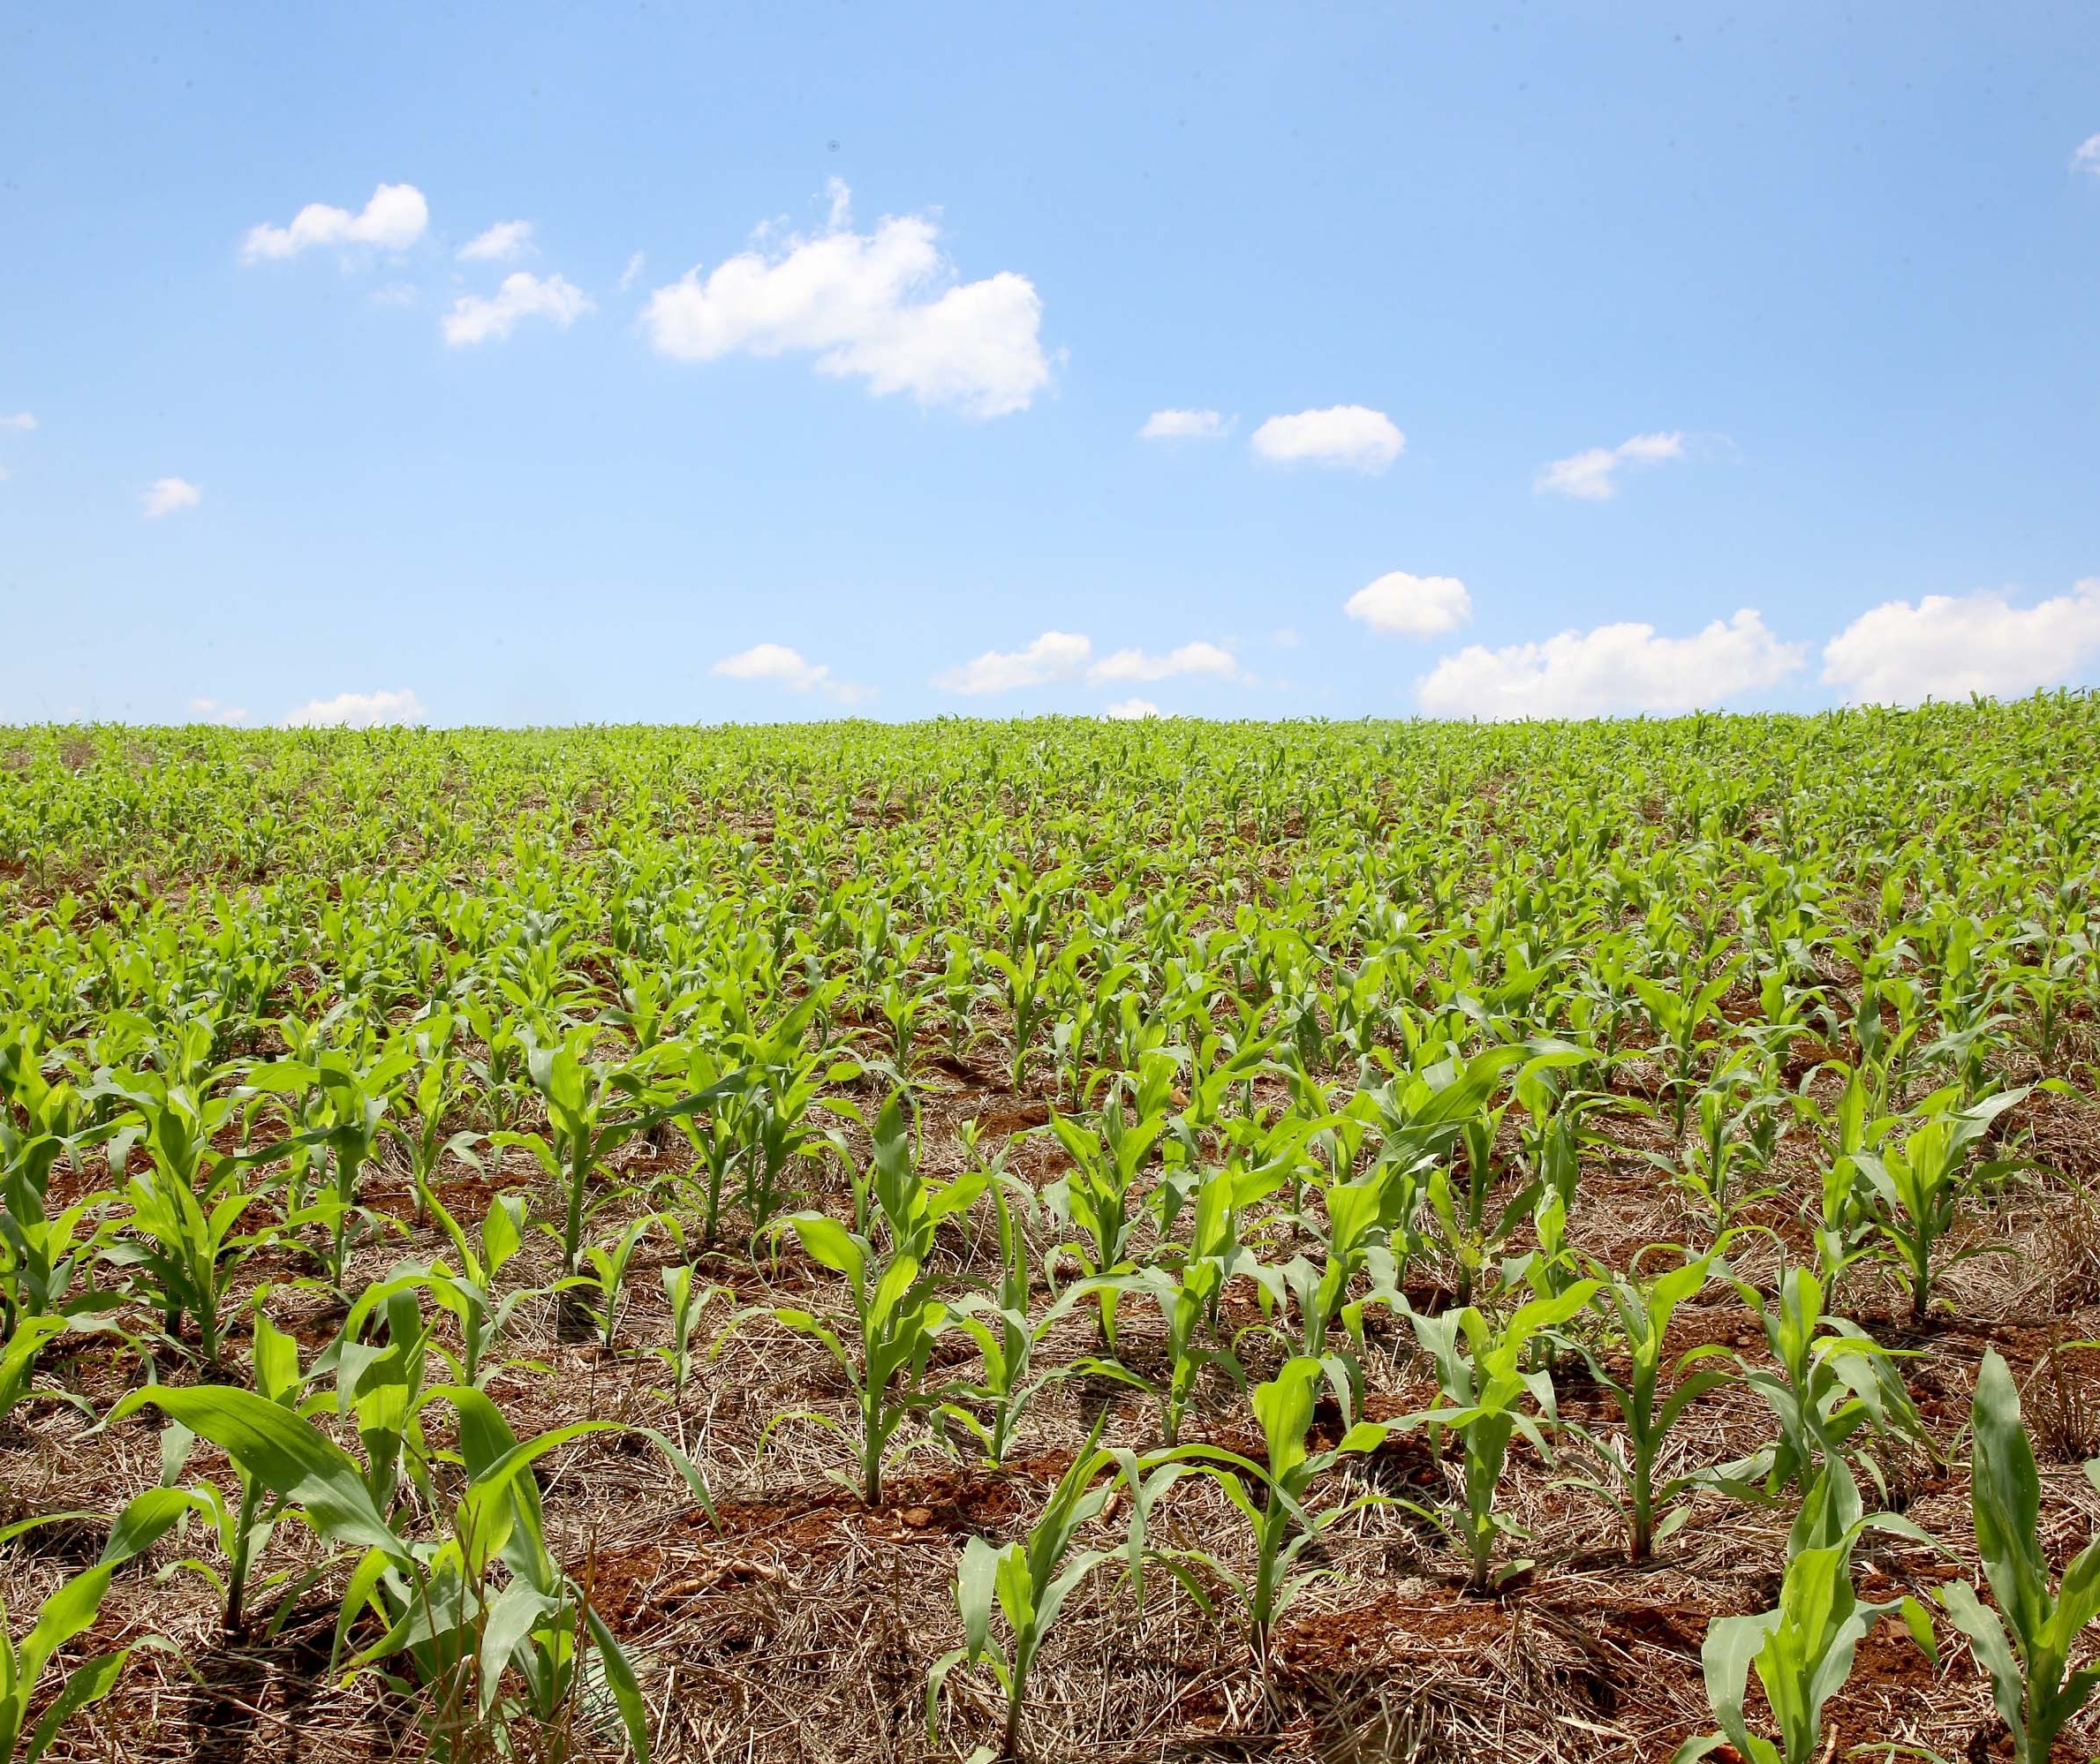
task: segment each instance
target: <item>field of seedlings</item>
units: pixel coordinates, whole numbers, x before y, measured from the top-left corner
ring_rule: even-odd
[[[1554,725],[972,723],[501,732],[12,728],[0,745],[0,1760],[2081,1760],[2094,1755],[2100,1457],[2100,698],[2063,696],[1918,711]]]

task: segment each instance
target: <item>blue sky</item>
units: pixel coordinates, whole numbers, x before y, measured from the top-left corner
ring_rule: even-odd
[[[1699,7],[1533,3],[1482,7],[240,6],[11,8],[0,31],[0,719],[541,721],[1165,711],[1234,716],[1498,715],[1820,705],[2093,682],[2100,669],[2100,10],[2089,5]]]

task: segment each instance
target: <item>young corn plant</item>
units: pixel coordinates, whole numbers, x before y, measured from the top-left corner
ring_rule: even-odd
[[[728,1288],[702,1285],[691,1262],[666,1265],[659,1270],[664,1294],[671,1313],[671,1333],[669,1344],[650,1350],[665,1363],[674,1378],[670,1396],[675,1406],[681,1402],[698,1363],[692,1343],[705,1311],[714,1297],[728,1294]]]
[[[1520,1431],[1544,1459],[1550,1454],[1542,1427],[1556,1422],[1552,1380],[1545,1371],[1526,1369],[1533,1339],[1566,1324],[1588,1305],[1599,1283],[1583,1278],[1550,1300],[1532,1300],[1519,1307],[1499,1328],[1472,1306],[1431,1317],[1409,1311],[1416,1339],[1436,1368],[1439,1388],[1437,1406],[1406,1418],[1406,1425],[1426,1425],[1433,1441],[1444,1428],[1456,1432],[1462,1445],[1466,1512],[1458,1529],[1469,1559],[1469,1586],[1477,1594],[1532,1565],[1522,1559],[1495,1567],[1497,1540],[1515,1527],[1496,1507],[1496,1496],[1512,1437]]]
[[[1710,1367],[1690,1369],[1726,1352],[1718,1344],[1706,1344],[1669,1360],[1665,1350],[1667,1333],[1676,1309],[1703,1291],[1711,1278],[1719,1250],[1643,1278],[1640,1265],[1650,1252],[1643,1250],[1623,1277],[1593,1265],[1598,1304],[1628,1359],[1624,1376],[1615,1377],[1590,1343],[1579,1347],[1598,1385],[1613,1398],[1623,1425],[1624,1451],[1576,1422],[1567,1425],[1595,1456],[1605,1474],[1577,1480],[1617,1507],[1628,1522],[1629,1561],[1647,1561],[1657,1544],[1688,1519],[1692,1509],[1679,1498],[1699,1481],[1695,1475],[1657,1481],[1657,1466],[1667,1435],[1689,1405],[1729,1379],[1729,1374]],[[1675,1246],[1651,1246],[1668,1254]]]
[[[938,1223],[964,1213],[983,1192],[989,1178],[979,1169],[940,1185],[925,1182],[909,1158],[878,1157],[873,1189],[879,1229],[863,1236],[820,1212],[804,1211],[777,1221],[769,1229],[775,1237],[791,1230],[810,1258],[846,1278],[850,1303],[850,1335],[802,1308],[775,1308],[767,1312],[775,1321],[820,1343],[838,1365],[854,1390],[858,1422],[857,1490],[868,1505],[879,1504],[889,1443],[904,1421],[933,1399],[918,1390],[933,1343],[948,1322],[949,1308],[936,1296],[940,1277],[925,1265]],[[882,1110],[874,1132],[879,1149],[894,1143],[908,1132],[895,1095]],[[775,1421],[799,1419],[835,1429],[832,1418],[804,1411]]]
[[[400,1083],[412,1065],[412,1053],[399,1045],[368,1065],[336,1050],[320,1050],[309,1063],[280,1062],[254,1069],[247,1078],[250,1089],[312,1099],[312,1107],[299,1112],[319,1118],[321,1125],[296,1137],[306,1144],[328,1148],[335,1178],[330,1187],[310,1196],[306,1208],[294,1213],[287,1225],[320,1224],[327,1235],[326,1262],[331,1292],[346,1302],[351,1299],[350,1264],[360,1233],[381,1218],[359,1202],[358,1187],[360,1172],[376,1157],[386,1115]],[[259,1156],[265,1159],[289,1147],[278,1147]]]
[[[1824,1315],[1823,1281],[1807,1268],[1785,1269],[1771,1299],[1746,1282],[1731,1279],[1740,1295],[1758,1314],[1770,1363],[1755,1363],[1737,1355],[1742,1384],[1763,1399],[1779,1423],[1779,1440],[1753,1457],[1711,1472],[1716,1485],[1745,1500],[1769,1501],[1790,1487],[1804,1496],[1827,1463],[1843,1459],[1866,1470],[1879,1488],[1886,1483],[1873,1448],[1877,1442],[1902,1439],[1929,1448],[1929,1441],[1893,1363],[1894,1354],[1847,1319]]]
[[[614,1424],[591,1421],[554,1429],[521,1444],[487,1396],[462,1386],[429,1393],[455,1408],[463,1489],[447,1532],[426,1540],[395,1527],[359,1462],[291,1409],[242,1388],[149,1386],[129,1393],[110,1413],[113,1423],[148,1404],[220,1448],[287,1513],[297,1515],[330,1549],[359,1552],[336,1625],[336,1659],[345,1672],[379,1671],[401,1688],[424,1687],[432,1752],[440,1758],[465,1757],[476,1730],[503,1735],[514,1722],[556,1722],[586,1681],[604,1685],[638,1759],[647,1759],[647,1715],[631,1668],[602,1619],[548,1549],[532,1466],[550,1451]],[[352,1632],[369,1614],[381,1633],[346,1660]],[[404,1662],[413,1684],[386,1670],[396,1661]]]
[[[582,1273],[585,1233],[590,1219],[621,1192],[616,1189],[592,1195],[593,1180],[612,1152],[662,1121],[712,1105],[741,1086],[726,1078],[674,1101],[651,1105],[653,1073],[649,1062],[604,1062],[587,1058],[598,1030],[588,1026],[574,1029],[554,1047],[532,1046],[528,1055],[529,1076],[547,1105],[549,1132],[496,1133],[491,1143],[527,1149],[556,1187],[563,1205],[559,1232],[564,1278],[578,1278]]]
[[[103,1551],[94,1565],[70,1578],[42,1602],[28,1631],[19,1641],[13,1639],[4,1602],[0,1602],[0,1764],[39,1764],[69,1720],[114,1690],[131,1651],[128,1647],[94,1655],[61,1674],[57,1694],[32,1728],[29,1714],[54,1656],[94,1625],[116,1570],[157,1542],[190,1508],[187,1499],[170,1489],[153,1489],[134,1498],[118,1515]],[[78,1512],[40,1516],[0,1527],[0,1545],[42,1525],[89,1517]]]
[[[1266,1463],[1261,1465],[1218,1448],[1191,1444],[1178,1449],[1188,1467],[1212,1476],[1253,1529],[1257,1557],[1250,1574],[1237,1575],[1212,1553],[1196,1549],[1155,1552],[1207,1613],[1211,1602],[1190,1569],[1198,1566],[1228,1588],[1245,1609],[1250,1650],[1265,1682],[1268,1683],[1273,1625],[1292,1602],[1325,1569],[1298,1566],[1301,1556],[1325,1531],[1380,1496],[1367,1495],[1315,1512],[1307,1503],[1315,1482],[1346,1458],[1377,1449],[1394,1423],[1355,1422],[1335,1447],[1317,1452],[1309,1450],[1317,1391],[1324,1378],[1348,1415],[1350,1412],[1348,1383],[1339,1367],[1298,1355],[1284,1362],[1274,1379],[1255,1386],[1250,1403],[1264,1439]]]
[[[2069,1564],[2051,1588],[2048,1564],[2038,1544],[2039,1481],[2012,1374],[1994,1348],[1984,1354],[1972,1406],[1971,1497],[1976,1542],[1997,1610],[1984,1605],[1966,1582],[1952,1581],[1940,1589],[1941,1600],[1990,1678],[1995,1704],[2011,1735],[2017,1764],[2048,1764],[2058,1735],[2100,1685],[2100,1670],[2091,1663],[2073,1670],[2072,1661],[2082,1632],[2100,1612],[2100,1542],[2091,1543]],[[2088,1478],[2100,1487],[2100,1459],[2086,1465]]]
[[[451,1050],[452,1018],[447,1011],[425,1024],[413,1040],[422,1059],[406,1091],[413,1113],[408,1120],[382,1120],[382,1127],[407,1155],[417,1200],[417,1224],[426,1224],[430,1219],[437,1174],[448,1155],[479,1169],[480,1161],[473,1150],[483,1135],[469,1128],[445,1134],[445,1119],[465,1097],[467,1069],[465,1060]]]
[[[999,1547],[975,1534],[966,1541],[954,1594],[964,1625],[965,1645],[941,1656],[928,1673],[927,1695],[928,1739],[938,1738],[940,1694],[949,1675],[959,1663],[988,1663],[1006,1701],[1006,1715],[995,1760],[1018,1764],[1024,1757],[1021,1731],[1031,1668],[1070,1594],[1099,1564],[1118,1552],[1102,1548],[1074,1549],[1080,1531],[1099,1517],[1124,1477],[1129,1456],[1097,1448],[1099,1422],[1065,1472],[1025,1540]],[[992,1634],[994,1609],[1005,1618],[1011,1642],[1003,1648]]]
[[[1057,1246],[1052,1254],[1071,1254],[1093,1286],[1099,1309],[1101,1340],[1114,1351],[1116,1287],[1101,1278],[1129,1271],[1132,1235],[1144,1216],[1137,1190],[1142,1168],[1169,1123],[1164,1113],[1129,1119],[1119,1092],[1106,1097],[1092,1125],[1054,1112],[1049,1127],[1072,1160],[1072,1167],[1043,1190],[1043,1200],[1056,1219],[1081,1234]]]
[[[1024,1225],[1033,1193],[995,1166],[988,1173],[986,1187],[994,1211],[1000,1258],[998,1280],[992,1292],[964,1294],[953,1307],[951,1321],[978,1346],[980,1366],[976,1378],[953,1381],[943,1391],[942,1416],[964,1429],[980,1443],[987,1468],[999,1469],[1011,1451],[1016,1433],[1031,1403],[1049,1383],[1077,1373],[1094,1372],[1127,1380],[1123,1368],[1092,1360],[1039,1368],[1037,1355],[1045,1338],[1092,1290],[1086,1282],[1073,1282],[1039,1315],[1032,1309],[1033,1270]]]
[[[1858,1641],[1883,1616],[1900,1611],[1913,1639],[1936,1666],[1938,1658],[1929,1616],[1915,1598],[1862,1604],[1852,1586],[1852,1554],[1859,1538],[1870,1526],[1930,1545],[1931,1540],[1910,1523],[1887,1513],[1862,1519],[1856,1486],[1840,1461],[1832,1460],[1817,1479],[1789,1534],[1787,1559],[1777,1608],[1765,1613],[1712,1619],[1702,1652],[1706,1689],[1720,1732],[1688,1740],[1673,1756],[1673,1764],[1693,1764],[1726,1745],[1749,1764],[1816,1764],[1826,1754],[1822,1722],[1824,1707],[1848,1678]],[[1750,1730],[1745,1707],[1748,1677],[1754,1669],[1768,1701],[1772,1737]]]
[[[239,1493],[231,1504],[215,1484],[202,1481],[185,1491],[213,1528],[225,1564],[223,1574],[203,1560],[193,1558],[181,1564],[200,1575],[218,1591],[223,1602],[222,1632],[230,1640],[245,1635],[246,1607],[254,1563],[267,1549],[283,1505],[237,1459],[233,1466]],[[261,1292],[253,1314],[252,1377],[257,1393],[270,1402],[297,1413],[306,1382],[301,1373],[296,1340],[275,1328],[261,1307]],[[162,1437],[162,1485],[174,1489],[193,1444],[195,1435],[180,1421],[170,1420]],[[297,1583],[293,1597],[310,1582],[303,1576]]]
[[[1243,1391],[1247,1375],[1236,1353],[1220,1340],[1220,1307],[1227,1284],[1242,1275],[1255,1281],[1268,1302],[1281,1306],[1287,1271],[1265,1267],[1239,1237],[1238,1222],[1243,1209],[1273,1192],[1283,1180],[1279,1168],[1228,1166],[1205,1172],[1197,1182],[1189,1240],[1167,1245],[1160,1258],[1118,1279],[1125,1290],[1148,1296],[1159,1308],[1165,1329],[1168,1375],[1158,1391],[1164,1442],[1170,1448],[1177,1444],[1185,1410],[1203,1370],[1214,1365]]]
[[[60,1157],[74,1157],[116,1130],[113,1123],[95,1130],[86,1126],[84,1099],[70,1084],[44,1076],[33,1037],[25,1030],[0,1044],[0,1336],[13,1331],[20,1319],[39,1315],[72,1315],[113,1307],[119,1300],[112,1294],[72,1292],[73,1284],[93,1240],[80,1237],[79,1226],[94,1208],[93,1200],[83,1200],[53,1216],[48,1211],[49,1174]]]
[[[608,1351],[614,1348],[629,1266],[640,1245],[650,1231],[665,1222],[660,1215],[649,1214],[633,1221],[617,1239],[588,1246],[585,1254],[590,1272],[585,1277],[586,1288],[595,1293],[596,1302],[591,1314],[600,1333],[601,1345]]]
[[[827,1052],[805,1048],[805,1039],[816,1032],[821,1044],[820,1020],[843,983],[831,982],[819,986],[765,1031],[742,1036],[737,1044],[746,1067],[699,1092],[695,1100],[709,1105],[726,1095],[737,1097],[737,1121],[744,1137],[741,1162],[744,1183],[743,1201],[752,1233],[767,1228],[782,1206],[782,1180],[793,1159],[822,1148],[828,1141],[809,1113],[822,1087],[846,1082],[860,1075],[860,1063],[850,1059],[833,1059]]]
[[[1696,1087],[1696,1074],[1701,1059],[1717,1043],[1701,1035],[1719,1000],[1733,986],[1741,964],[1738,960],[1727,963],[1703,983],[1686,984],[1674,991],[1651,978],[1635,976],[1630,980],[1656,1041],[1655,1056],[1663,1069],[1663,1090],[1668,1098],[1673,1142],[1682,1139]]]
[[[120,1220],[130,1234],[110,1240],[102,1255],[107,1263],[127,1270],[146,1296],[162,1311],[165,1339],[180,1348],[182,1323],[186,1317],[196,1331],[196,1357],[209,1372],[221,1369],[227,1308],[241,1259],[278,1234],[272,1224],[247,1233],[238,1229],[245,1217],[265,1198],[262,1190],[244,1187],[240,1165],[231,1160],[200,1192],[190,1186],[178,1165],[152,1142],[152,1166],[127,1184],[129,1209]]]
[[[698,1200],[703,1248],[712,1249],[718,1240],[723,1207],[729,1194],[729,1180],[747,1138],[740,1119],[746,1098],[740,1069],[731,1067],[725,1049],[697,1041],[690,1051],[685,1082],[690,1092],[712,1094],[715,1099],[706,1111],[690,1111],[677,1117],[677,1125],[695,1153],[694,1174],[687,1179],[684,1189]]]
[[[518,1286],[504,1293],[499,1285],[503,1269],[522,1248],[530,1210],[526,1195],[513,1192],[494,1195],[476,1240],[434,1195],[430,1201],[432,1213],[452,1243],[457,1268],[442,1257],[433,1260],[424,1271],[424,1284],[434,1302],[454,1319],[461,1343],[457,1354],[442,1344],[435,1344],[457,1383],[480,1389],[499,1368],[491,1354],[521,1304],[565,1288],[563,1281],[544,1287]]]
[[[1929,1312],[1937,1251],[1955,1225],[1963,1205],[1980,1183],[2019,1166],[2013,1160],[1991,1160],[1972,1169],[1969,1154],[1998,1116],[2028,1094],[2022,1089],[2002,1092],[1965,1110],[1932,1112],[1898,1144],[1892,1134],[1877,1151],[1860,1150],[1854,1160],[1871,1189],[1870,1221],[1888,1258],[1900,1268],[1910,1287],[1912,1323],[1922,1326]],[[1973,1246],[1956,1260],[1983,1253],[2003,1253],[2003,1246]]]
[[[998,978],[982,987],[983,995],[1006,1006],[1013,1027],[1013,1051],[1008,1067],[1009,1087],[1017,1093],[1023,1087],[1031,1045],[1041,1025],[1052,1013],[1045,985],[1047,976],[1039,965],[1037,946],[1031,943],[1011,954],[991,948],[978,951],[978,961],[996,972]]]

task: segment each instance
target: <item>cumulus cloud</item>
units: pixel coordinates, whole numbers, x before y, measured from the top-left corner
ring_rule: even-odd
[[[230,727],[244,726],[249,721],[250,714],[247,709],[231,706],[206,697],[192,698],[189,707],[196,720]]]
[[[2096,133],[2086,139],[2075,149],[2072,160],[2072,170],[2085,171],[2100,177],[2100,133]]]
[[[1742,609],[1730,622],[1715,621],[1690,637],[1663,637],[1648,623],[1628,622],[1601,626],[1585,632],[1566,631],[1546,640],[1492,649],[1477,644],[1445,659],[1417,683],[1418,702],[1429,714],[1446,716],[1568,718],[1627,712],[1675,713],[1716,705],[1743,693],[1776,685],[1802,665],[1804,645],[1779,642],[1754,609]]]
[[[863,378],[876,395],[907,391],[924,405],[948,405],[985,418],[1024,410],[1051,381],[1050,365],[1039,340],[1041,301],[1029,278],[1011,271],[963,283],[940,249],[938,224],[929,215],[886,217],[865,235],[852,229],[845,185],[834,179],[830,221],[820,234],[788,237],[776,250],[764,241],[719,265],[703,278],[699,268],[653,292],[642,314],[643,327],[658,352],[682,361],[712,361],[739,351],[762,357],[807,352],[820,373]]]
[[[1140,439],[1220,439],[1228,433],[1232,424],[1218,411],[1212,410],[1166,409],[1152,412],[1139,431]]]
[[[158,518],[176,511],[198,506],[202,497],[198,486],[178,477],[164,477],[156,480],[141,494],[140,501],[145,518]]]
[[[1086,677],[1091,684],[1151,683],[1171,677],[1195,675],[1236,680],[1243,677],[1239,665],[1232,652],[1207,641],[1193,641],[1163,654],[1152,654],[1134,647],[1121,649],[1090,667]]]
[[[261,224],[252,229],[244,241],[243,254],[248,262],[290,258],[314,246],[366,246],[392,251],[404,250],[422,237],[428,222],[427,203],[414,185],[381,184],[360,213],[354,215],[344,209],[319,202],[302,207],[287,228]]]
[[[510,261],[532,250],[533,222],[523,219],[495,222],[460,247],[456,254],[457,260],[463,261]]]
[[[1635,435],[1613,448],[1593,448],[1548,464],[1535,479],[1535,492],[1562,494],[1580,500],[1608,500],[1617,493],[1616,473],[1626,464],[1651,464],[1682,458],[1684,453],[1682,432],[1659,432]]]
[[[328,699],[312,701],[285,714],[281,726],[290,728],[312,727],[343,727],[357,729],[419,723],[427,720],[427,713],[413,690],[401,689],[365,693],[345,692]]]
[[[768,641],[717,661],[709,671],[715,675],[744,681],[770,682],[798,693],[818,689],[835,702],[857,703],[872,696],[872,689],[832,678],[828,664],[812,664],[792,647]]]
[[[26,411],[0,416],[0,430],[27,432],[35,430],[38,426],[37,419],[33,413]]]
[[[543,278],[519,270],[505,277],[495,297],[460,295],[442,321],[446,343],[457,348],[506,338],[521,318],[545,317],[564,330],[578,318],[594,310],[594,302],[558,274]]]
[[[1270,418],[1253,433],[1250,444],[1259,456],[1280,464],[1308,463],[1375,474],[1385,471],[1403,451],[1406,438],[1385,413],[1359,405],[1343,405]]]
[[[2071,592],[2024,608],[2013,607],[2003,590],[1983,590],[1961,597],[1929,595],[1917,601],[1891,600],[1861,615],[1824,646],[1823,680],[1841,687],[1851,702],[1915,704],[1929,697],[1953,701],[1975,693],[2008,697],[2067,682],[2100,652],[2100,577],[2076,582]]]
[[[1469,596],[1462,580],[1447,576],[1423,577],[1394,570],[1379,577],[1351,595],[1344,604],[1344,614],[1382,634],[1426,638],[1453,630],[1469,618],[1472,607]]]
[[[1158,720],[1163,714],[1159,705],[1143,698],[1134,697],[1107,706],[1101,714],[1106,720]]]
[[[972,696],[1002,692],[1072,678],[1086,667],[1093,649],[1086,636],[1051,630],[1044,633],[1016,652],[989,651],[936,677],[933,684],[943,690]]]

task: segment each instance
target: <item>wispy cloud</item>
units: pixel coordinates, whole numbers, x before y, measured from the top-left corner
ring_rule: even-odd
[[[936,677],[933,684],[943,690],[972,696],[997,693],[1074,678],[1084,669],[1093,653],[1091,639],[1084,635],[1047,630],[1018,652],[989,651]]]
[[[1310,464],[1374,474],[1383,472],[1401,455],[1406,437],[1385,413],[1362,405],[1342,405],[1271,417],[1254,432],[1250,443],[1257,455],[1278,464]]]
[[[834,179],[828,224],[817,235],[789,237],[778,251],[760,245],[727,260],[703,278],[698,268],[651,294],[641,324],[657,351],[676,360],[702,363],[740,352],[759,357],[808,353],[820,373],[862,378],[877,395],[906,391],[925,405],[948,405],[985,418],[1025,410],[1051,381],[1051,367],[1039,339],[1041,302],[1031,280],[1011,271],[963,283],[939,247],[940,227],[929,215],[885,217],[866,235],[851,229],[847,186]]]
[[[828,664],[812,664],[794,648],[769,641],[716,661],[709,671],[715,675],[742,681],[769,682],[798,693],[817,690],[836,703],[860,703],[873,696],[872,688],[833,678]]]
[[[312,701],[287,713],[281,721],[283,727],[332,727],[361,728],[422,723],[427,715],[414,690],[407,688],[363,693],[345,692],[327,699]]]
[[[513,220],[495,223],[461,246],[456,253],[457,260],[462,261],[510,261],[526,253],[533,249],[533,222],[524,220]]]
[[[1138,432],[1140,438],[1151,440],[1176,439],[1215,440],[1228,435],[1233,422],[1213,410],[1164,409],[1152,412]]]
[[[1188,643],[1163,654],[1150,653],[1134,647],[1119,650],[1092,665],[1086,673],[1091,684],[1149,683],[1180,675],[1205,675],[1236,681],[1243,676],[1235,657],[1228,651],[1214,644],[1201,640]]]
[[[289,258],[317,246],[366,247],[394,251],[404,250],[421,237],[428,223],[428,207],[421,192],[412,185],[380,185],[361,212],[354,215],[341,207],[314,202],[301,208],[288,227],[259,224],[246,234],[242,253],[249,262]]]
[[[1580,500],[1607,500],[1616,494],[1618,469],[1628,463],[1644,464],[1684,457],[1683,434],[1681,431],[1634,435],[1614,448],[1593,448],[1548,464],[1539,471],[1533,486],[1537,493],[1562,494]]]
[[[159,518],[177,511],[195,507],[201,501],[201,492],[200,487],[178,477],[164,477],[156,480],[140,494],[140,502],[144,517],[151,519]]]
[[[455,348],[506,339],[521,319],[543,317],[564,330],[579,317],[596,309],[590,298],[558,274],[541,278],[523,270],[506,275],[494,297],[461,295],[442,321],[445,342]]]

